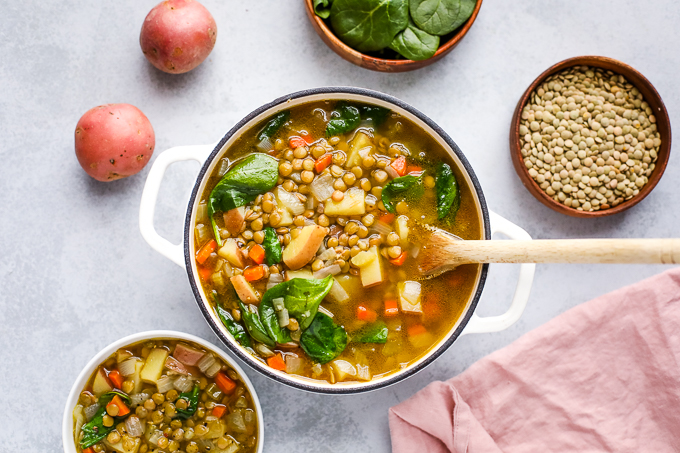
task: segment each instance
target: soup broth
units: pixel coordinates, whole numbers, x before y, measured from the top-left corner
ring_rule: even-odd
[[[197,270],[204,292],[231,335],[257,359],[278,370],[306,378],[330,382],[367,381],[396,372],[414,362],[447,335],[461,315],[473,293],[480,270],[478,265],[464,265],[431,280],[420,280],[414,261],[422,246],[414,223],[434,225],[465,239],[482,239],[482,226],[475,199],[460,169],[438,142],[424,130],[397,113],[375,106],[339,101],[308,103],[278,114],[241,135],[227,151],[210,176],[198,206],[194,234]]]

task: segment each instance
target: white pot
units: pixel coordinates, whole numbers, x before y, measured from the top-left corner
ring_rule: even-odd
[[[158,330],[136,333],[123,338],[105,347],[92,358],[83,369],[73,384],[65,405],[62,423],[62,433],[64,453],[77,453],[74,436],[74,428],[73,411],[78,401],[81,392],[96,369],[100,365],[116,351],[125,346],[138,343],[142,341],[156,339],[171,339],[184,340],[195,343],[213,352],[237,372],[241,379],[248,389],[253,401],[257,415],[258,429],[258,442],[257,453],[262,453],[264,440],[264,420],[261,406],[253,385],[236,361],[214,345],[196,336],[182,332],[166,330]]]
[[[444,352],[460,335],[501,331],[511,326],[521,317],[529,296],[535,269],[535,264],[520,264],[519,280],[509,309],[503,315],[490,317],[478,317],[474,312],[482,291],[488,269],[488,264],[480,266],[475,289],[463,313],[447,335],[417,361],[405,368],[385,377],[366,382],[341,383],[331,384],[312,380],[272,369],[254,358],[232,338],[213,310],[201,286],[194,258],[193,224],[199,202],[209,177],[228,149],[241,134],[263,120],[283,110],[311,102],[327,100],[344,100],[368,103],[385,107],[407,118],[424,129],[441,144],[464,174],[466,182],[472,191],[479,214],[482,219],[485,239],[490,239],[494,233],[501,233],[513,239],[524,240],[532,239],[525,230],[494,213],[488,211],[481,187],[470,165],[462,152],[449,136],[435,123],[422,113],[404,102],[391,96],[367,89],[347,87],[327,87],[307,90],[284,96],[255,110],[233,127],[217,144],[175,147],[160,154],[154,162],[147,178],[140,205],[140,227],[142,235],[151,247],[186,270],[196,300],[201,311],[214,332],[231,350],[255,370],[275,380],[297,388],[318,393],[357,393],[381,388],[399,381],[419,371]],[[167,167],[173,163],[186,160],[197,160],[202,166],[197,177],[187,209],[184,226],[183,243],[174,245],[156,232],[153,222],[156,201],[161,182]]]

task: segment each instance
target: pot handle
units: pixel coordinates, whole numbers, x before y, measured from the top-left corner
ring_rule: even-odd
[[[202,165],[216,145],[206,145],[181,146],[168,149],[159,155],[155,160],[147,177],[141,198],[139,216],[139,225],[142,236],[152,248],[181,267],[185,267],[182,243],[176,245],[161,236],[156,232],[153,222],[157,198],[161,183],[167,168],[172,164],[179,161],[194,160]]]
[[[486,333],[502,331],[508,328],[518,321],[523,313],[527,303],[532,285],[535,271],[535,264],[521,264],[519,277],[511,305],[507,311],[502,315],[489,317],[481,317],[474,313],[462,333],[462,335],[474,333]],[[531,236],[522,228],[497,214],[490,211],[490,223],[492,236],[497,233],[502,233],[514,240],[532,240]]]

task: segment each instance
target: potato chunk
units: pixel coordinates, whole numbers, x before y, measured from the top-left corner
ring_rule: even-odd
[[[218,255],[227,260],[230,264],[239,268],[245,268],[245,257],[242,251],[234,238],[228,238],[225,243],[218,251]]]
[[[256,290],[252,286],[245,278],[243,275],[238,275],[230,278],[240,300],[246,303],[252,304],[256,304],[260,302],[260,297]]]
[[[423,312],[421,304],[421,283],[414,281],[405,281],[398,283],[399,300],[400,304],[400,310],[405,313],[418,314],[422,314]]]
[[[232,236],[236,236],[241,230],[245,222],[245,206],[240,206],[242,207],[235,208],[228,211],[223,214],[224,221],[225,227],[229,232]]]
[[[358,187],[353,187],[345,192],[344,197],[341,201],[337,202],[331,199],[326,200],[324,213],[329,216],[345,216],[362,215],[366,213],[365,204],[365,191]]]
[[[292,271],[300,268],[307,264],[316,254],[326,234],[326,228],[316,225],[308,225],[303,228],[298,236],[290,242],[283,251],[282,257],[284,262]]]
[[[156,384],[162,373],[169,352],[165,349],[161,348],[156,348],[151,350],[145,362],[144,367],[141,371],[140,376],[143,382]]]
[[[99,368],[96,374],[94,379],[92,388],[93,392],[96,396],[100,396],[104,394],[113,390],[113,388],[110,382],[107,377],[105,372],[103,368]]]
[[[347,166],[351,167],[354,166],[361,165],[362,161],[362,157],[360,151],[368,147],[373,148],[373,141],[371,137],[367,134],[363,132],[357,132],[356,134],[350,143],[348,154],[347,162]]]
[[[310,269],[300,269],[300,270],[292,271],[286,271],[285,273],[285,277],[286,281],[290,280],[294,278],[313,279],[313,275]]]
[[[368,287],[377,285],[383,282],[384,278],[381,260],[382,258],[378,250],[378,246],[373,245],[367,252],[373,255],[374,259],[364,266],[360,268],[360,276],[363,287]]]

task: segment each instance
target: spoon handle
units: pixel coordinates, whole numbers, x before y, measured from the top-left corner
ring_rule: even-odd
[[[592,263],[615,264],[635,263],[646,264],[680,264],[680,239],[568,239],[566,240],[532,240],[528,241],[510,240],[452,240],[442,245],[451,258],[458,264],[471,263]]]

